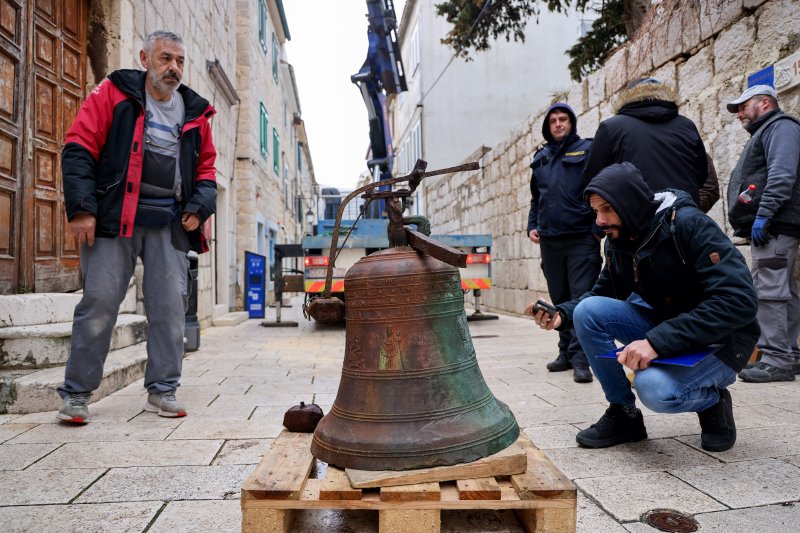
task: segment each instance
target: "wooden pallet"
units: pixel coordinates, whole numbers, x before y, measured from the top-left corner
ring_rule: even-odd
[[[294,511],[304,509],[369,509],[379,511],[379,532],[384,533],[438,533],[440,529],[440,510],[513,509],[528,533],[559,533],[574,532],[576,528],[577,493],[575,485],[522,433],[518,442],[527,453],[527,469],[523,474],[451,481],[422,483],[376,489],[354,489],[343,469],[328,466],[321,480],[309,477],[316,462],[310,452],[311,434],[292,433],[284,431],[278,437],[241,489],[242,533],[289,533],[292,524]]]

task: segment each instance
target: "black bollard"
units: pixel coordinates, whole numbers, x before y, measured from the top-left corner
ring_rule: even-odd
[[[190,352],[197,351],[200,346],[200,326],[197,318],[198,268],[198,255],[195,251],[190,251],[186,254],[189,261],[188,292],[188,305],[185,318],[184,348],[186,352]]]

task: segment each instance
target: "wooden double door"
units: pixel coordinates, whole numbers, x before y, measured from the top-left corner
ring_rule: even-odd
[[[64,136],[75,117],[85,94],[86,66],[87,0],[0,0],[0,294],[23,292],[63,292],[80,288],[78,244],[68,231],[63,202],[60,157]]]

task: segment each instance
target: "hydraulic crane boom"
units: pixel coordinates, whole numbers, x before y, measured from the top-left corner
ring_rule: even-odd
[[[359,71],[351,77],[351,81],[358,86],[368,111],[371,158],[366,164],[375,181],[390,179],[392,170],[394,156],[386,109],[386,95],[399,93],[408,90],[396,33],[397,21],[392,0],[367,0],[368,36],[369,44],[367,58]],[[381,204],[378,215],[383,211]]]

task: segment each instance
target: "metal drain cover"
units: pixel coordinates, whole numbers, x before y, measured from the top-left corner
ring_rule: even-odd
[[[667,509],[656,509],[645,512],[641,517],[641,521],[661,531],[673,533],[689,533],[698,531],[699,526],[696,520],[691,516],[675,510]]]

